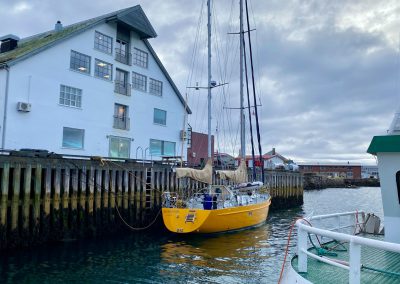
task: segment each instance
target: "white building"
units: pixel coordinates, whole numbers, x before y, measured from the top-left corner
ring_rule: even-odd
[[[185,106],[184,100],[147,39],[157,37],[154,30],[140,6],[136,6],[64,27],[58,21],[53,30],[19,40],[17,36],[9,35],[1,37],[0,58],[0,108],[1,148],[6,149],[19,149],[23,148],[44,149],[56,153],[80,155],[93,155],[132,158],[142,158],[142,154],[156,159],[162,156],[174,156],[181,153],[181,146],[185,147],[183,153],[186,153],[186,142],[181,140],[181,132],[185,112],[190,113],[190,109]]]
[[[379,166],[363,165],[361,167],[361,178],[379,178],[378,167]]]

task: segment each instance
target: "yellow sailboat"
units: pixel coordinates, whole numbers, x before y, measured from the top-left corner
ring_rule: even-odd
[[[177,178],[187,177],[208,184],[206,188],[183,197],[171,192],[163,192],[162,214],[164,223],[167,229],[176,233],[215,233],[242,229],[259,225],[266,221],[271,201],[271,197],[266,191],[262,182],[248,182],[246,163],[243,159],[236,171],[217,171],[221,179],[229,179],[236,185],[212,185],[212,176],[213,172],[212,165],[211,140],[211,89],[217,86],[211,79],[211,2],[207,0],[208,12],[208,87],[208,141],[208,161],[204,169],[200,170],[185,168],[176,168]],[[241,114],[241,157],[245,158],[244,132],[245,134],[243,96],[243,56],[244,52],[243,27],[243,17],[241,8],[240,41],[240,47],[241,59],[240,63],[241,77]],[[261,158],[261,146],[259,141],[259,149]],[[255,112],[257,110],[255,101]]]
[[[240,167],[235,171],[220,171],[218,175],[239,183],[235,186],[217,185],[211,185],[193,194],[184,200],[180,199],[176,193],[167,192],[163,194],[163,204],[162,213],[164,224],[169,231],[177,233],[215,233],[242,229],[259,225],[266,221],[271,201],[271,197],[265,190],[261,182],[246,182],[247,178],[247,169],[244,161],[242,161]],[[176,169],[178,178],[187,177],[195,178],[197,180],[211,184],[212,174],[212,164],[210,159],[203,170],[199,170],[184,168]]]

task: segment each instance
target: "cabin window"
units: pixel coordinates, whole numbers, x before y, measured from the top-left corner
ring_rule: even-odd
[[[154,139],[150,139],[150,152],[152,156],[174,156],[175,154],[175,150],[176,144],[175,142],[163,141]]]
[[[155,124],[166,125],[167,112],[163,110],[155,108],[154,109],[154,114],[153,121]]]
[[[71,50],[70,67],[73,70],[78,71],[84,73],[90,74],[91,57],[87,55]]]
[[[113,40],[112,38],[97,31],[96,30],[95,35],[94,48],[100,51],[110,54],[112,54],[112,44]]]
[[[155,95],[162,96],[162,82],[154,79],[150,78],[149,83],[149,91],[150,93]]]
[[[132,86],[134,89],[146,92],[147,88],[147,77],[141,74],[134,72],[132,72]]]
[[[106,80],[112,80],[112,65],[109,63],[102,61],[98,59],[95,59],[95,76]]]
[[[134,64],[141,67],[146,68],[148,67],[148,53],[144,51],[137,48],[134,48],[134,57],[133,64]]]
[[[81,107],[82,99],[82,90],[77,88],[72,87],[63,85],[60,85],[60,93],[59,104],[62,105],[66,106],[79,108]]]
[[[124,158],[129,158],[130,156],[130,151],[131,139],[123,137],[110,136],[109,151],[109,156],[111,157]]]
[[[398,198],[399,204],[400,202],[400,172],[399,170],[396,174],[396,182],[397,186]]]
[[[78,129],[74,128],[64,127],[63,130],[63,136],[62,147],[74,149],[83,149],[84,143],[84,129]]]

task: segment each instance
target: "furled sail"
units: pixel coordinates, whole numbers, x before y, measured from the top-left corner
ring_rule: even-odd
[[[246,183],[248,180],[247,169],[246,164],[244,160],[241,160],[239,167],[235,170],[223,170],[217,171],[217,174],[219,174],[221,179],[227,179],[231,180],[235,183]]]
[[[177,168],[176,171],[177,178],[188,177],[189,177],[198,181],[210,184],[212,183],[212,161],[213,160],[209,159],[206,164],[204,168],[202,170],[198,170],[189,168]]]

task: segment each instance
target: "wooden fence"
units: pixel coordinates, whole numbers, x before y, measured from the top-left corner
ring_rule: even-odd
[[[205,186],[198,182],[186,180],[178,180],[170,165],[144,163],[56,158],[16,157],[0,155],[0,249],[34,245],[39,243],[112,234],[127,228],[122,219],[134,227],[143,227],[150,223],[158,214],[161,206],[161,192],[166,191],[183,192],[188,187],[195,189]],[[302,204],[303,200],[302,176],[298,173],[284,172],[266,172],[266,179],[272,198],[273,209],[285,208]],[[215,183],[222,185],[223,181],[214,177]]]

